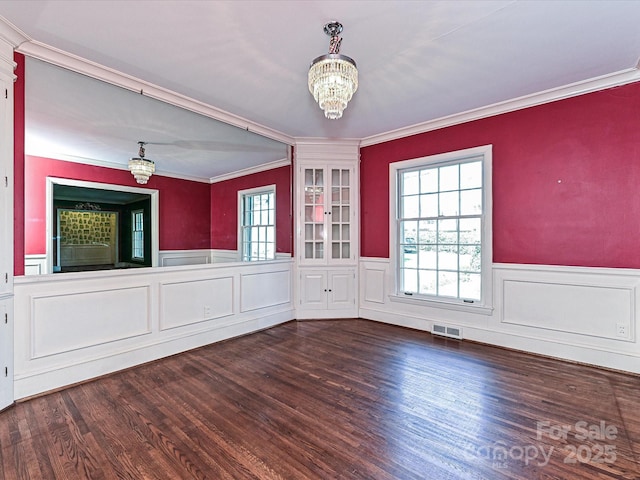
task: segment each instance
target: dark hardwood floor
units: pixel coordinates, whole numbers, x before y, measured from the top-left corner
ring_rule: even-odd
[[[1,479],[330,479],[640,479],[640,378],[463,341],[445,340],[425,333],[363,320],[292,322],[244,337],[222,342],[23,402],[0,414]]]

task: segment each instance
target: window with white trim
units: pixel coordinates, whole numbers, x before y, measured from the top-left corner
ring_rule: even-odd
[[[395,173],[395,213],[392,243],[395,247],[397,297],[407,297],[417,300],[490,306],[491,276],[491,146],[406,161],[391,165]]]
[[[246,190],[239,192],[240,208],[240,249],[243,261],[271,260],[275,258],[275,185],[256,189]]]
[[[137,260],[144,260],[144,210],[136,210],[132,212],[132,259]]]

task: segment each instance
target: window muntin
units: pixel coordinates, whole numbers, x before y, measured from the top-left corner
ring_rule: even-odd
[[[485,211],[484,198],[484,161],[482,156],[474,156],[446,162],[426,164],[398,170],[396,231],[397,237],[398,286],[400,292],[410,295],[469,302],[477,302],[482,300],[483,287],[482,276]]]
[[[137,260],[144,260],[144,214],[143,210],[132,211],[132,259]]]
[[[243,261],[273,260],[275,256],[275,186],[268,189],[241,194],[241,249]]]

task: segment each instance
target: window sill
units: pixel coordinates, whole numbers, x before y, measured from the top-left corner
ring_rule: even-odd
[[[389,295],[390,302],[394,302],[418,305],[425,307],[429,307],[446,309],[460,311],[477,314],[485,315],[489,316],[493,314],[493,307],[485,305],[465,304],[444,301],[434,300],[429,300],[422,298],[418,298],[410,296],[398,295]]]

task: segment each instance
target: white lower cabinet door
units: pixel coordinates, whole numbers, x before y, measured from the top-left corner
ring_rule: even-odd
[[[312,271],[310,272],[301,272],[300,277],[300,301],[301,307],[309,309],[327,309],[327,271]]]
[[[351,271],[330,271],[328,274],[328,301],[327,305],[328,309],[342,309],[353,308],[355,303],[354,290],[354,273]]]

